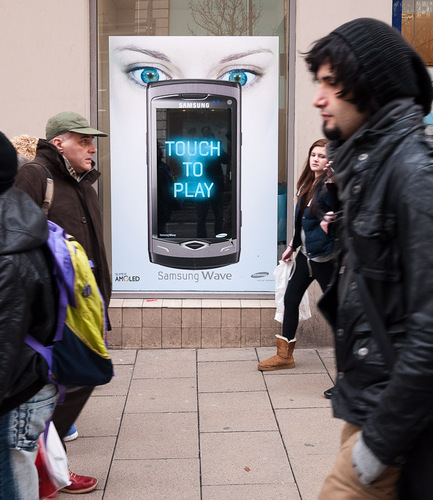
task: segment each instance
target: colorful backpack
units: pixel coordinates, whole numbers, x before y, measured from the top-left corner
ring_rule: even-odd
[[[49,233],[47,248],[52,259],[52,268],[57,290],[58,310],[56,330],[52,345],[44,346],[30,335],[26,335],[26,343],[42,355],[48,363],[50,380],[57,385],[66,387],[103,385],[110,381],[113,375],[112,361],[106,345],[106,337],[105,306],[85,251],[75,238],[67,234],[62,228],[51,221],[48,221]]]

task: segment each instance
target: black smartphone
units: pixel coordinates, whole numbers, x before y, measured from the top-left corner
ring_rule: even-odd
[[[150,83],[147,88],[147,145],[148,179],[148,228],[150,261],[164,266],[183,269],[204,269],[221,267],[238,262],[240,253],[241,211],[240,204],[241,132],[241,88],[238,83],[215,80],[171,80]]]

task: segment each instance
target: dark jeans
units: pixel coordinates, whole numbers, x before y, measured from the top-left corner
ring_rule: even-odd
[[[284,304],[285,308],[283,322],[282,335],[289,340],[294,340],[299,320],[299,305],[306,290],[314,280],[317,280],[323,292],[331,280],[334,266],[334,260],[320,263],[312,261],[308,261],[304,254],[299,252],[294,263],[295,267],[294,273],[288,283],[284,298]]]

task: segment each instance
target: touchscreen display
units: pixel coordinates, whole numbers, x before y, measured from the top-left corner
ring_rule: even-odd
[[[156,111],[157,145],[157,237],[164,239],[205,239],[215,241],[229,240],[237,237],[235,216],[236,212],[236,175],[235,154],[236,146],[232,144],[232,116],[233,110],[228,107],[220,108],[211,106],[200,108],[179,108],[177,102],[175,107],[158,107]]]

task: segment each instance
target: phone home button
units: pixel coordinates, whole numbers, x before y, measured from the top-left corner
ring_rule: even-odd
[[[195,251],[203,248],[209,246],[207,243],[198,241],[190,241],[188,242],[182,243],[181,246],[188,248]]]

